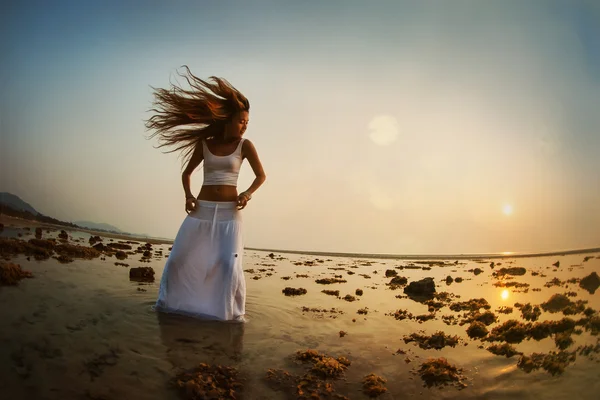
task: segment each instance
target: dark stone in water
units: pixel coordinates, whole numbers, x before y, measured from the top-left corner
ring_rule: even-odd
[[[418,281],[414,281],[404,288],[404,293],[410,297],[419,299],[420,298],[432,298],[436,291],[435,286],[434,279],[430,277]]]
[[[152,267],[137,267],[130,269],[129,274],[130,280],[141,281],[154,282],[155,278],[154,277],[155,272]]]
[[[596,290],[600,287],[600,278],[596,272],[592,272],[591,274],[581,279],[579,286],[586,290],[587,291],[591,294],[594,294]]]

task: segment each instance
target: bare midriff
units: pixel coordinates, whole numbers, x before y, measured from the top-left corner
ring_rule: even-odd
[[[197,198],[198,200],[215,201],[237,201],[238,194],[236,186],[222,185],[203,185],[201,189],[200,193]]]

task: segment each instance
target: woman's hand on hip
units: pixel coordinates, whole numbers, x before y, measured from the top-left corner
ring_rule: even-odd
[[[237,203],[237,209],[240,210],[244,209],[246,206],[251,197],[250,195],[245,192],[244,192],[239,195],[238,194]]]
[[[186,198],[185,209],[186,213],[188,214],[196,209],[197,205],[196,199],[194,198],[188,198],[187,200]]]

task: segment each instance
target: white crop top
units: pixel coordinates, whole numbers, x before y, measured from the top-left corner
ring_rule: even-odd
[[[242,161],[242,145],[245,139],[243,137],[234,152],[226,156],[218,156],[211,153],[203,139],[204,176],[203,185],[220,185],[237,186],[238,176]]]

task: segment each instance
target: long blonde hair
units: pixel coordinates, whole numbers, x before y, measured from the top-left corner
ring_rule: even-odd
[[[196,147],[202,140],[223,135],[226,123],[237,113],[241,111],[249,111],[250,106],[247,98],[224,79],[212,76],[206,81],[194,76],[186,65],[182,67],[186,69],[186,74],[180,74],[188,83],[191,89],[187,90],[171,83],[171,90],[152,87],[154,94],[153,108],[149,111],[155,113],[145,123],[147,130],[154,130],[149,139],[159,135],[159,147],[177,146],[165,152],[169,153],[182,150],[182,166],[188,161]]]

